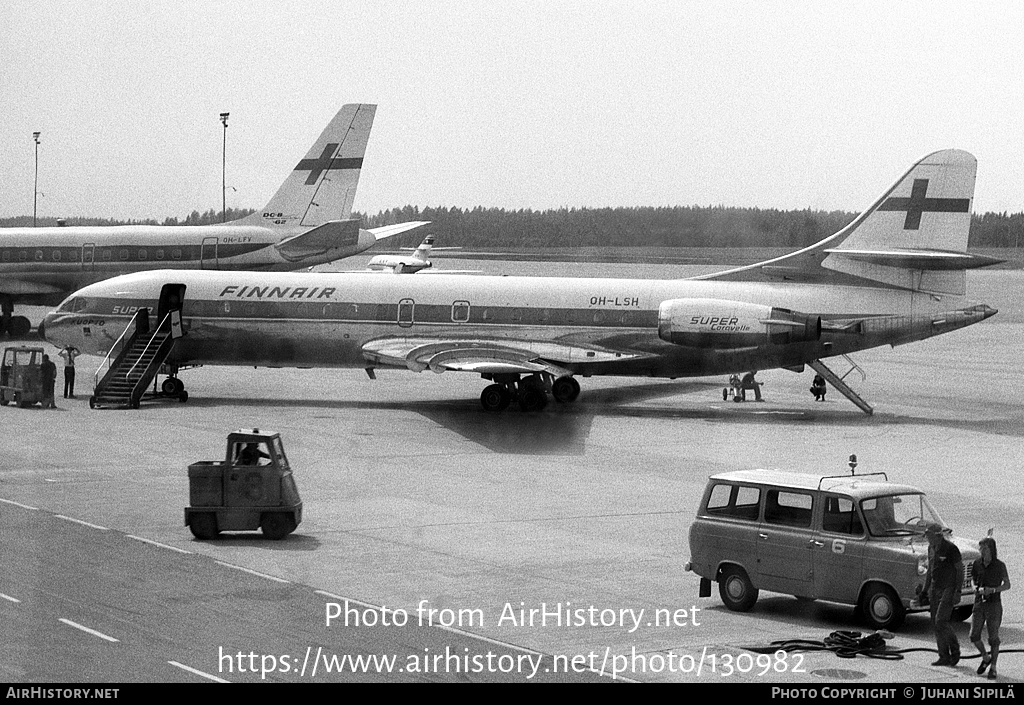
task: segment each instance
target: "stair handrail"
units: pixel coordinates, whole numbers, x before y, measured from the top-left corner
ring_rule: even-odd
[[[167,334],[160,342],[155,354],[135,381],[130,394],[130,405],[134,408],[138,408],[138,404],[150,380],[153,379],[175,343],[175,338]],[[147,344],[147,350],[160,332],[159,327],[157,331]],[[142,358],[141,354],[139,360],[135,363],[134,368]]]
[[[840,377],[843,381],[849,374],[855,370],[859,373],[862,381],[866,381],[866,372],[847,354],[843,354],[842,356],[847,362],[851,366],[849,370]]]
[[[163,330],[165,323],[169,323],[170,317],[170,313],[168,313],[156,328],[146,345],[139,355],[137,359],[130,369],[125,374],[125,379],[130,379],[131,375],[139,364],[143,359],[158,335],[160,335]]]
[[[108,351],[103,360],[97,368],[94,374],[94,389],[98,386],[105,373],[109,370],[112,364],[112,360],[116,359],[121,352],[127,340],[133,338],[139,330],[139,322],[140,316],[145,315],[147,319],[147,328],[148,322],[149,308],[143,308],[137,311],[125,329]]]

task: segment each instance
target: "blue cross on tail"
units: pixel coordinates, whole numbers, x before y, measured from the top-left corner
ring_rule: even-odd
[[[911,197],[891,197],[887,199],[878,207],[877,211],[906,211],[904,230],[919,230],[922,212],[942,212],[965,213],[969,211],[970,199],[934,198],[926,198],[929,179],[914,179]]]
[[[362,157],[334,159],[333,156],[339,147],[339,143],[328,143],[319,158],[311,159],[301,159],[294,171],[308,170],[310,173],[304,185],[314,185],[325,170],[335,170],[358,169],[362,167]]]

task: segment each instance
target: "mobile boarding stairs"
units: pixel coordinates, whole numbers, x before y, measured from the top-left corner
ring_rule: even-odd
[[[89,399],[90,408],[103,407],[123,407],[138,409],[143,398],[175,398],[181,402],[187,401],[188,394],[176,379],[169,378],[164,384],[161,392],[156,391],[155,382],[181,333],[180,311],[172,310],[167,313],[154,330],[150,330],[149,308],[138,311],[119,339],[115,343],[96,371],[93,394]],[[150,382],[154,383],[154,391],[147,392]]]

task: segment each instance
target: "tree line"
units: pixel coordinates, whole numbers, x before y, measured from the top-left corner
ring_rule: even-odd
[[[549,247],[766,247],[797,248],[811,245],[838,231],[856,217],[857,213],[844,211],[792,210],[705,206],[587,208],[566,208],[538,211],[528,209],[420,207],[410,205],[384,211],[364,219],[366,227],[375,227],[412,220],[429,220],[444,245],[468,247],[540,248]],[[972,216],[969,240],[970,247],[1016,247],[1024,242],[1024,213],[989,213]]]
[[[768,247],[798,248],[810,245],[840,230],[858,214],[844,211],[796,210],[703,206],[531,209],[428,207],[408,206],[388,209],[371,216],[356,212],[353,217],[361,219],[364,227],[378,227],[411,220],[428,220],[444,245],[468,248],[625,247]],[[973,247],[1017,247],[1024,242],[1024,213],[986,213],[972,216],[969,244]],[[66,225],[116,225],[127,224],[204,225],[222,222],[222,211],[211,209],[201,213],[196,209],[182,219],[170,217],[164,219],[124,220],[84,217],[66,219]],[[31,217],[0,218],[0,227],[31,226]],[[254,213],[254,209],[229,209],[226,215],[228,221]],[[57,218],[37,218],[39,226],[57,225]]]

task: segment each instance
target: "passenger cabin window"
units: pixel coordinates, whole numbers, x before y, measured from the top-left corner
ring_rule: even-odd
[[[753,521],[757,521],[761,490],[758,488],[725,484],[717,484],[712,488],[707,505],[707,513],[714,516],[720,516]]]
[[[796,527],[810,527],[812,519],[812,496],[808,494],[776,490],[770,490],[766,493],[765,516],[765,523]]]
[[[859,516],[852,500],[848,498],[835,496],[826,496],[825,500],[822,527],[824,531],[828,532],[859,536],[863,535],[863,527]]]
[[[470,314],[470,304],[466,301],[455,301],[452,306],[451,317],[452,321],[461,323],[468,322]]]

